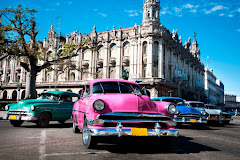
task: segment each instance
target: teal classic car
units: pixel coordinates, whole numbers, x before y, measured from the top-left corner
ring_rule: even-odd
[[[68,119],[70,119],[72,111],[73,105],[79,98],[81,96],[77,94],[72,92],[64,91],[45,91],[41,93],[37,99],[22,100],[17,103],[13,104],[10,104],[5,107],[6,113],[4,119],[10,120],[10,122],[14,127],[18,127],[25,121],[33,122],[37,124],[38,126],[42,127],[46,127],[49,125],[49,121],[58,121],[59,123],[63,123]]]

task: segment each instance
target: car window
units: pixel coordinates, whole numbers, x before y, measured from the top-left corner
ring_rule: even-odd
[[[191,107],[202,108],[206,108],[206,106],[202,103],[189,103]]]
[[[180,99],[164,99],[161,101],[169,102],[173,103],[177,105],[186,105],[184,101]]]
[[[102,82],[101,84],[100,82],[101,88],[102,86],[103,92],[104,94],[113,93],[120,93],[119,87],[117,82]]]
[[[207,105],[207,108],[210,109],[219,109],[217,106],[213,106]]]
[[[82,96],[80,97],[88,97],[86,96],[90,95],[91,91],[90,93],[90,85],[86,85],[83,90]]]
[[[100,83],[96,83],[94,84],[93,85],[93,93],[95,94],[100,93],[104,93],[103,90],[103,89]]]
[[[80,99],[78,97],[72,97],[72,102],[76,102]]]
[[[61,100],[64,102],[72,102],[72,97],[69,95],[64,95],[60,97],[60,101]]]

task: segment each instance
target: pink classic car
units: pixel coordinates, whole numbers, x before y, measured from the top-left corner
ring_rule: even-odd
[[[99,137],[104,136],[116,136],[120,137],[125,136],[174,136],[178,136],[179,132],[173,127],[177,124],[172,121],[174,114],[178,112],[176,107],[174,104],[167,102],[153,102],[149,97],[144,95],[138,84],[126,80],[110,79],[96,79],[88,82],[84,88],[80,100],[75,103],[73,107],[72,117],[73,119],[73,132],[82,132],[83,145],[87,148],[91,148],[95,146]]]

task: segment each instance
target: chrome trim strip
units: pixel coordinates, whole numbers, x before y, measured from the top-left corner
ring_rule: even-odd
[[[165,123],[169,125],[176,126],[176,122],[175,122],[171,120],[161,120],[145,119],[140,119],[124,120],[106,120],[100,119],[96,119],[91,121],[89,119],[88,121],[88,125],[100,124],[109,123],[140,123],[147,122],[152,123],[150,122],[159,123]]]
[[[132,113],[116,112],[108,112],[110,113],[99,114],[98,117],[101,116],[106,116],[104,115],[109,116],[122,116],[137,117],[147,117],[151,118],[162,117],[160,118],[164,117],[171,118],[171,117],[161,114],[157,114],[145,113]]]
[[[158,129],[158,134],[155,129],[147,129],[148,135],[149,136],[157,136],[155,137],[160,136],[160,137],[163,136],[172,136],[177,137],[179,135],[179,131],[174,129],[172,130],[162,129]],[[89,129],[91,136],[119,136],[119,131],[116,130],[118,129],[93,129],[89,128]],[[131,129],[122,129],[121,132],[121,136],[132,136],[132,132]]]

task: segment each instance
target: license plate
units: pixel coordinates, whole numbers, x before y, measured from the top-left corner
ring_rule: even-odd
[[[15,120],[17,119],[17,115],[14,115],[10,116],[10,119]]]
[[[212,120],[217,120],[217,117],[212,117]]]
[[[148,136],[147,129],[148,128],[134,128],[130,129],[132,130],[132,136]]]
[[[196,123],[196,119],[190,119],[190,123]]]

